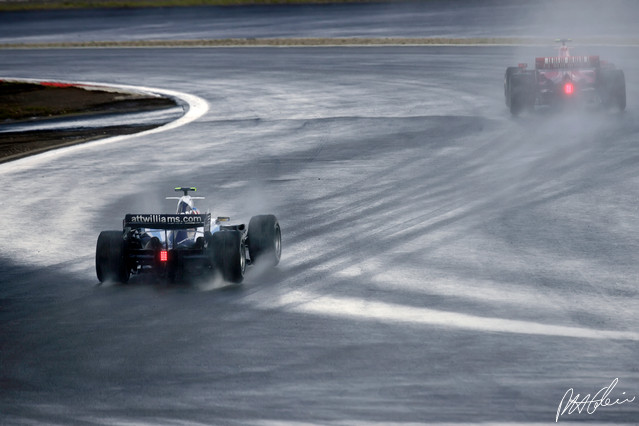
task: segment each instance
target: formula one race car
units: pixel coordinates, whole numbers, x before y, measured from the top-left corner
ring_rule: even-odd
[[[154,273],[158,276],[173,281],[193,275],[204,275],[219,272],[226,282],[242,283],[247,264],[259,263],[274,266],[278,264],[281,256],[281,232],[279,223],[274,215],[261,215],[252,217],[247,228],[245,224],[233,225],[221,225],[231,219],[227,217],[212,218],[210,213],[201,214],[194,206],[193,200],[204,198],[190,196],[189,191],[196,191],[195,187],[178,187],[174,190],[183,192],[182,197],[166,197],[178,200],[177,214],[126,214],[123,223],[123,231],[102,231],[98,238],[96,250],[96,272],[99,281],[127,282],[131,274]]]
[[[532,109],[537,106],[559,107],[576,104],[600,106],[606,108],[615,107],[622,112],[626,107],[626,98],[625,77],[623,71],[617,68],[612,64],[600,60],[599,56],[571,56],[566,44],[570,39],[560,39],[559,56],[551,57],[536,57],[534,70],[527,69],[527,64],[520,64],[516,67],[508,67],[505,74],[504,85],[505,102],[514,116],[526,109]]]

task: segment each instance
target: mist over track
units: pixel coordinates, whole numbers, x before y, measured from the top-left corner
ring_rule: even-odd
[[[1,165],[0,314],[0,417],[3,423],[84,424],[343,424],[434,423],[547,424],[553,422],[561,398],[569,387],[582,394],[594,393],[619,377],[614,396],[639,394],[638,335],[639,168],[639,121],[634,99],[639,99],[639,57],[636,47],[578,47],[619,64],[626,73],[629,106],[625,114],[582,111],[511,118],[503,102],[504,67],[553,51],[551,47],[344,47],[268,49],[252,47],[220,49],[0,49],[2,75],[140,85],[192,94],[206,101],[209,112],[185,126]],[[126,212],[171,212],[175,206],[164,199],[175,185],[195,185],[204,197],[201,207],[242,222],[259,213],[276,213],[283,229],[283,258],[275,272],[252,271],[241,287],[225,287],[216,282],[174,287],[134,278],[128,286],[98,285],[92,261],[99,231],[119,228]],[[639,417],[639,403],[635,402],[562,418],[614,424],[632,424]],[[450,31],[466,37],[461,20]]]

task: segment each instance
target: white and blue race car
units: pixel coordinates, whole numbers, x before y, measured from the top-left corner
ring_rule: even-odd
[[[132,274],[153,273],[160,277],[173,281],[192,275],[214,274],[218,271],[227,282],[242,283],[247,265],[261,263],[274,266],[279,263],[281,255],[281,230],[277,218],[272,214],[253,216],[247,228],[245,224],[223,225],[231,219],[227,217],[212,218],[210,213],[201,214],[194,205],[194,200],[204,197],[192,197],[188,192],[196,192],[196,187],[176,187],[175,191],[183,192],[183,196],[166,198],[178,200],[176,214],[126,214],[123,223],[123,230],[102,231],[98,238],[96,250],[96,271],[99,282],[112,281],[126,283]]]

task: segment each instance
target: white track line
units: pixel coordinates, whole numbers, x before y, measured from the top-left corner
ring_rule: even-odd
[[[280,305],[291,311],[324,316],[337,317],[385,322],[392,322],[452,328],[487,332],[575,338],[621,340],[639,341],[639,333],[631,331],[602,330],[579,327],[548,324],[536,322],[494,317],[485,317],[468,314],[376,301],[372,301],[358,298],[322,295],[300,290],[283,295],[279,301]]]

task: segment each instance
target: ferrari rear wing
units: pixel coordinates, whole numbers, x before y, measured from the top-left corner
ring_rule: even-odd
[[[210,230],[211,216],[210,212],[205,214],[126,214],[123,223],[123,228],[139,228],[162,229],[181,229],[198,228],[203,227],[205,231]]]
[[[564,57],[537,57],[535,61],[535,69],[551,69],[574,68],[594,68],[599,67],[600,63],[599,56],[568,56]]]

